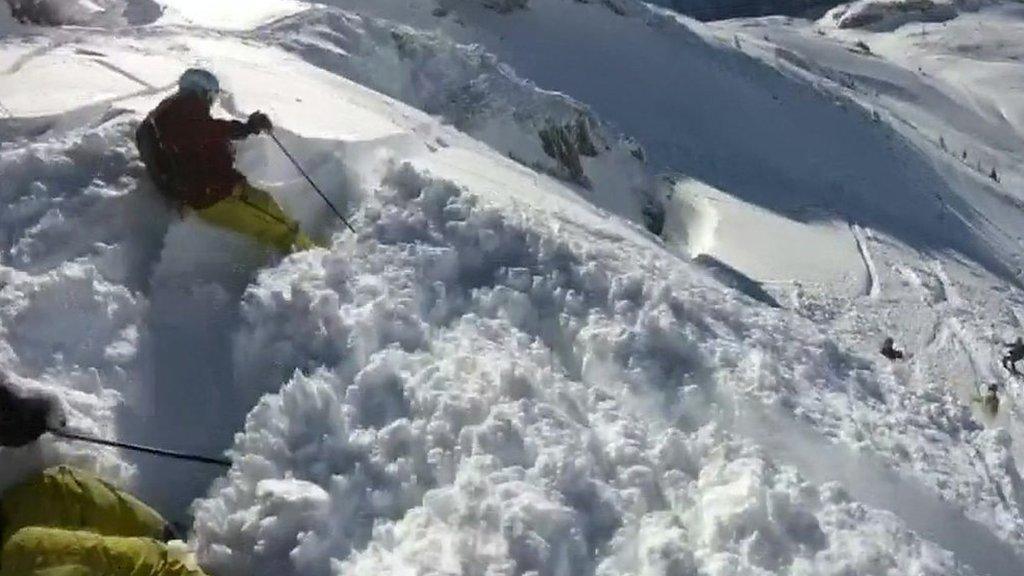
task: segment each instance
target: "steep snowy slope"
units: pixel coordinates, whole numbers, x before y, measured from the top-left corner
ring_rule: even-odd
[[[1020,244],[1021,129],[1015,118],[1020,115],[1022,74],[1019,64],[1021,15],[1020,6],[1009,3],[963,14],[944,24],[913,23],[890,33],[835,30],[829,17],[817,25],[788,18],[724,22],[715,26],[720,37],[788,75],[815,84],[819,90],[868,110],[878,124],[892,127],[929,157],[956,194],[966,199],[974,233],[1009,262],[1016,262]],[[978,271],[971,263],[940,253],[921,253],[876,230],[864,229],[857,240],[872,278],[865,298],[850,301],[827,296],[804,299],[805,314],[834,322],[837,337],[851,347],[863,342],[866,334],[893,334],[915,354],[907,371],[895,373],[905,385],[924,390],[953,391],[964,403],[987,383],[999,383],[1006,398],[1020,398],[1020,382],[1007,376],[998,363],[1001,343],[1020,330],[1020,294],[1003,280]],[[999,420],[985,425],[1002,428],[1019,461],[1019,413],[1014,405],[1003,409]],[[947,217],[963,217],[963,211],[946,206],[946,195],[935,196]]]
[[[523,10],[501,13],[478,3],[457,3],[443,19],[428,11],[430,3],[419,3],[420,11],[392,2],[365,3],[354,1],[338,3],[424,26],[438,26],[455,37],[481,42],[543,86],[565,90],[639,139],[655,167],[681,171],[733,197],[744,220],[726,222],[712,209],[692,219],[694,201],[677,188],[670,201],[668,221],[696,223],[695,230],[715,230],[712,236],[666,229],[667,239],[697,239],[701,248],[679,247],[691,254],[702,252],[740,274],[735,286],[760,281],[783,303],[820,322],[834,322],[846,345],[870,352],[887,332],[903,338],[913,350],[930,349],[900,381],[916,389],[950,394],[968,406],[977,389],[996,381],[1016,396],[1018,386],[998,369],[998,340],[1012,335],[1020,300],[1016,292],[1022,214],[1013,198],[986,178],[988,171],[969,170],[907,126],[908,119],[898,112],[887,122],[879,102],[860,100],[818,73],[778,74],[744,54],[744,44],[756,41],[723,34],[721,42],[697,25],[629,3],[580,5],[568,2],[537,2]],[[913,469],[949,499],[960,500],[938,478],[973,462],[923,455],[904,457],[900,441],[876,444],[879,454],[894,465]],[[892,90],[904,90],[910,102],[919,97],[928,111],[942,93],[948,109],[941,112],[974,142],[1002,129],[957,121],[972,116],[971,104],[949,107],[960,95],[944,86],[929,93],[914,83],[898,82]],[[758,215],[766,209],[803,226],[780,238],[779,228]],[[820,234],[827,233],[824,246],[837,247],[831,273],[814,264],[822,260]],[[1016,156],[1004,153],[1000,176],[1007,184],[1017,177]],[[805,63],[837,53],[856,58],[844,45],[807,54]],[[992,85],[1012,98],[1013,81]],[[994,43],[1015,50],[1004,34]],[[869,432],[867,442],[876,443],[881,434]],[[613,29],[617,43],[603,41]]]
[[[588,104],[599,115],[642,142],[652,167],[683,172],[743,200],[799,221],[836,220],[851,222],[890,234],[911,247],[929,251],[952,249],[1005,278],[1016,250],[1003,245],[995,252],[975,229],[986,222],[973,212],[959,182],[948,181],[927,155],[889,126],[873,122],[871,111],[846,105],[808,83],[778,75],[734,48],[708,38],[705,29],[631,2],[583,4],[553,0],[530,5],[529,9],[502,13],[475,2],[459,2],[445,18],[434,17],[430,3],[339,1],[333,3],[405,21],[418,26],[439,27],[457,39],[480,43],[543,87],[561,90]],[[943,205],[960,216],[940,220]],[[613,30],[618,41],[604,41]]]
[[[805,16],[821,12],[843,3],[838,0],[658,0],[651,3],[662,6],[703,21],[710,21],[734,18],[773,15]]]
[[[968,201],[967,213],[948,204],[944,193],[934,196],[947,222],[950,217],[970,220],[973,232],[1005,260],[1013,263],[1013,284],[1021,272],[1016,254],[1021,245],[1020,218],[1022,171],[1020,151],[1024,138],[1020,122],[1024,77],[1019,64],[1022,15],[1019,5],[1005,4],[967,13],[945,24],[915,23],[891,33],[836,30],[827,16],[819,25],[799,20],[775,19],[724,22],[714,26],[720,36],[789,76],[814,83],[819,89],[871,112],[874,122],[894,129],[929,157],[956,194]],[[928,254],[923,267],[920,255],[870,230],[858,241],[873,272],[872,290],[888,305],[899,301],[903,310],[886,312],[918,349],[954,336],[954,348],[962,339],[970,372],[944,369],[928,375],[928,379],[979,382],[1002,381],[1002,374],[994,373],[996,341],[1019,327],[1017,294],[1003,282],[971,270],[971,263],[950,260],[946,254]],[[964,325],[950,328],[924,319],[948,314],[951,307]],[[1010,393],[1018,393],[1017,382],[1004,381]],[[862,310],[858,310],[857,329],[862,329]],[[949,350],[943,350],[941,363],[949,361]]]
[[[350,10],[261,1],[239,21],[191,2],[173,1],[145,28],[12,28],[0,45],[0,202],[2,365],[24,384],[60,393],[76,428],[198,452],[231,451],[234,467],[208,487],[218,471],[45,441],[36,449],[2,453],[1,483],[36,465],[69,459],[133,486],[177,519],[194,498],[194,545],[212,574],[1018,574],[1024,553],[1014,389],[996,422],[971,410],[972,381],[1001,378],[988,348],[1012,326],[1021,302],[1010,268],[1020,214],[976,173],[919,142],[899,121],[878,121],[856,96],[823,84],[827,76],[772,67],[735,49],[734,29],[709,30],[632,3],[589,4],[551,0],[503,14],[474,3],[344,3]],[[264,137],[240,145],[239,166],[332,246],[282,259],[166,209],[147,182],[130,139],[136,120],[167,93],[180,69],[198,63],[216,70],[230,92],[219,113],[239,116],[258,107],[271,113],[285,142],[355,221],[359,234],[346,234]],[[921,352],[905,365],[891,366],[874,355],[874,341],[890,331]],[[767,292],[771,307],[719,283],[723,269]],[[664,241],[645,230],[653,190],[667,206]],[[640,162],[640,148],[610,128],[609,121],[639,139],[655,169],[683,173],[657,182]],[[714,278],[690,256],[718,261]],[[1009,162],[1004,179],[1021,177]]]

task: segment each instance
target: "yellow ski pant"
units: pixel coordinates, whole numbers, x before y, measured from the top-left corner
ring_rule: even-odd
[[[53,528],[28,527],[18,531],[6,543],[0,565],[0,575],[5,576],[204,576],[203,572],[174,557],[169,551],[166,545],[156,540],[140,537],[102,536],[90,531]]]
[[[43,474],[5,492],[0,503],[0,576],[202,576],[202,572],[189,568],[171,553],[163,542],[166,524],[160,515],[140,501],[87,473],[63,466],[46,470]]]
[[[197,210],[197,216],[214,225],[234,231],[252,238],[261,244],[274,248],[283,253],[306,250],[315,246],[310,238],[299,230],[299,225],[284,212],[270,194],[253,186],[246,181],[235,186],[231,196],[205,209]]]

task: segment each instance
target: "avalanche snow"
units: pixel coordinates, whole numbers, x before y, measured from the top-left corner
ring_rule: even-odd
[[[998,366],[999,343],[1024,329],[1019,254],[1023,225],[1022,7],[999,3],[951,16],[947,23],[850,29],[830,15],[818,22],[778,17],[702,24],[641,2],[332,0],[318,5],[293,0],[205,3],[186,0],[31,1],[44,26],[18,22],[0,2],[0,366],[22,386],[58,395],[76,431],[233,458],[229,472],[45,439],[31,448],[0,451],[0,488],[45,465],[69,461],[133,489],[173,519],[190,522],[190,542],[209,574],[728,575],[1020,574],[1024,555],[1024,484],[1019,473],[1020,385]],[[330,246],[281,258],[166,206],[148,181],[132,140],[137,121],[173,89],[178,73],[195,64],[214,70],[227,90],[215,113],[239,118],[258,108],[272,116],[281,139],[358,228],[348,234],[268,138],[254,137],[238,145],[238,167]],[[1000,383],[1004,408],[989,419],[970,400],[988,383]],[[911,352],[907,362],[892,365],[875,352],[888,334]]]

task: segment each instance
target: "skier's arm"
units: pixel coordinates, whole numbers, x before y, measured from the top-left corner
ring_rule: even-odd
[[[229,139],[232,140],[238,140],[243,139],[255,133],[250,128],[248,124],[235,120],[224,120],[209,118],[202,127],[202,133],[206,136],[205,140],[214,141]]]
[[[245,123],[235,120],[222,120],[210,118],[210,121],[217,124],[218,135],[234,140],[239,140],[263,132],[268,132],[274,128],[268,116],[258,111],[251,114]]]
[[[228,137],[233,140],[240,140],[256,133],[251,128],[248,124],[235,120],[225,121],[231,126],[227,129],[229,133]]]
[[[16,392],[3,375],[0,375],[0,446],[11,447],[21,447],[33,442],[46,432],[50,414],[54,407],[51,400],[43,397],[24,397]]]
[[[233,140],[238,140],[263,132],[269,132],[273,129],[273,125],[268,116],[260,111],[252,112],[245,123],[235,120],[222,120],[212,119],[210,120],[219,124],[219,129],[224,131],[227,137]]]
[[[269,118],[261,112],[256,112],[250,115],[247,123],[236,120],[226,120],[214,118],[208,114],[198,118],[188,119],[184,128],[186,133],[201,135],[201,140],[208,141],[239,140],[263,131],[269,131],[272,127]]]
[[[19,398],[4,376],[0,374],[0,429],[10,426],[15,419],[17,404]]]

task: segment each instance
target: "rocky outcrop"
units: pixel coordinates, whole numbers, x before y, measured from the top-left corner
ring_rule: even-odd
[[[581,156],[592,157],[598,156],[598,151],[590,125],[590,120],[586,117],[581,115],[569,123],[550,125],[540,130],[539,135],[545,154],[556,160],[565,171],[566,178],[585,187],[591,186],[581,162]]]

